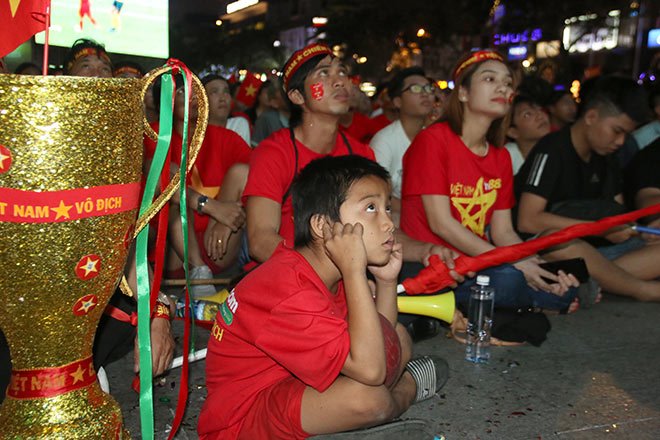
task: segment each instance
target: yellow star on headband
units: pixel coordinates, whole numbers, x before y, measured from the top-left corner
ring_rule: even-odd
[[[9,0],[10,7],[12,16],[13,19],[14,15],[15,17],[16,11],[21,2],[21,0]]]
[[[61,217],[68,219],[70,218],[69,210],[71,209],[73,205],[65,205],[63,201],[61,200],[59,205],[57,207],[51,208],[56,212],[56,216],[55,220],[59,219]]]

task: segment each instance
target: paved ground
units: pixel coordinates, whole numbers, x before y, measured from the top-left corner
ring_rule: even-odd
[[[443,335],[417,344],[415,348],[418,354],[434,353],[444,356],[449,362],[451,373],[449,381],[439,395],[413,407],[403,415],[402,420],[384,428],[322,437],[326,440],[337,439],[445,439],[598,439],[611,437],[619,439],[660,439],[660,319],[660,304],[644,304],[606,296],[603,302],[592,309],[579,311],[576,315],[551,317],[553,328],[547,341],[540,347],[495,348],[489,365],[473,365],[463,360],[463,346]],[[129,358],[109,366],[108,371],[113,394],[121,404],[127,427],[135,438],[140,438],[138,400],[136,394],[127,387],[132,373]],[[155,391],[156,439],[165,439],[176,407],[180,370],[174,370]],[[203,361],[191,365],[190,394],[187,414],[176,439],[196,439],[197,417],[205,396]],[[197,333],[197,348],[204,348],[209,333],[200,329]],[[176,325],[176,333],[182,335],[182,326]]]

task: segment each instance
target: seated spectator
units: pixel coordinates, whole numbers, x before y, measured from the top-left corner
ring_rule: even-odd
[[[208,96],[209,104],[209,124],[226,128],[238,134],[249,146],[251,137],[249,121],[242,117],[229,117],[232,104],[232,99],[229,84],[225,79],[218,75],[211,74],[204,77],[202,81]]]
[[[358,154],[374,160],[373,150],[338,130],[338,119],[348,111],[350,82],[345,67],[326,45],[312,44],[294,53],[283,67],[283,82],[291,110],[291,127],[278,130],[259,144],[251,158],[249,176],[243,197],[247,212],[247,229],[250,254],[257,262],[264,262],[271,256],[281,241],[285,241],[289,247],[293,246],[293,215],[289,188],[294,177],[311,160],[328,155],[336,156],[350,154]]]
[[[215,274],[231,267],[236,261],[241,245],[245,214],[240,198],[245,184],[251,150],[237,134],[220,126],[208,125],[198,157],[187,179],[187,198],[188,208],[191,213],[189,225],[189,261],[191,266],[190,277],[194,279],[210,279]],[[178,197],[173,197],[170,210],[169,241],[172,252],[168,256],[167,268],[173,276],[182,276],[183,246],[183,236],[180,219],[180,209]],[[184,107],[183,78],[176,76],[177,90],[174,105],[174,118],[171,145],[172,163],[178,168],[181,155],[182,136],[184,124]],[[210,285],[195,285],[190,292],[196,297],[212,295],[217,291]],[[197,109],[197,101],[193,95],[190,104],[189,137],[194,132]],[[152,139],[144,138],[147,158],[152,158],[157,144]],[[160,96],[160,82],[155,83],[154,96]],[[158,124],[152,124],[154,130],[158,132]]]
[[[355,82],[351,81],[348,88],[349,94],[349,111],[344,114],[340,119],[340,129],[344,132],[364,143],[368,143],[377,131],[381,128],[381,120],[377,119],[372,119],[360,112],[361,102],[364,95]]]
[[[580,115],[575,123],[545,137],[534,147],[527,160],[516,177],[516,191],[519,195],[518,227],[521,232],[538,234],[561,229],[580,223],[623,212],[622,182],[620,169],[614,154],[623,144],[625,138],[645,116],[645,91],[633,81],[622,78],[607,77],[597,80],[583,100]],[[607,231],[599,236],[575,241],[568,245],[544,254],[544,258],[552,260],[580,257],[585,259],[591,276],[605,291],[642,300],[660,301],[660,282],[654,280],[660,276],[660,266],[656,263],[660,255],[660,247],[647,245],[644,241],[632,236],[636,234],[628,224]]]
[[[632,135],[636,142],[639,150],[642,150],[659,138],[660,138],[660,86],[656,86],[651,93],[650,96],[651,109],[653,110],[653,120],[634,131]]]
[[[550,132],[550,126],[549,117],[542,107],[531,98],[524,95],[516,95],[513,101],[511,112],[511,123],[507,131],[507,137],[512,140],[504,145],[511,157],[513,173],[517,174],[520,168],[534,145],[544,136]]]
[[[41,75],[42,71],[40,67],[32,62],[24,62],[19,65],[14,71],[15,74],[28,75]]]
[[[377,132],[370,143],[378,162],[390,173],[392,181],[392,204],[393,218],[398,225],[401,205],[402,158],[415,136],[424,128],[425,120],[432,110],[434,100],[433,87],[425,75],[423,70],[418,67],[412,67],[399,71],[391,81],[387,91],[394,105],[398,110],[400,118]]]
[[[403,175],[401,229],[413,239],[452,247],[462,254],[477,256],[498,246],[513,245],[522,241],[513,229],[510,212],[514,202],[512,169],[508,152],[502,147],[513,90],[512,74],[499,53],[491,51],[480,51],[461,57],[453,76],[455,86],[450,96],[445,120],[420,131],[403,157]],[[483,271],[498,288],[496,307],[536,307],[555,310],[568,310],[577,289],[568,289],[578,284],[574,276],[563,273],[555,275],[539,267],[540,257],[535,256]],[[469,288],[475,281],[469,280],[459,285],[455,292],[460,303],[466,303],[469,297]]]
[[[572,124],[575,120],[577,112],[577,105],[570,91],[568,90],[557,90],[552,95],[549,102],[546,107],[550,117],[550,131],[556,131],[568,125]]]
[[[72,76],[111,78],[113,71],[113,65],[104,47],[93,40],[85,39],[79,39],[74,42],[71,48],[67,53],[64,60],[64,74]]]
[[[289,124],[290,112],[287,103],[287,99],[278,80],[271,80],[265,90],[268,97],[269,108],[263,111],[256,120],[254,130],[252,134],[252,146],[256,147],[260,142],[268,137],[273,133],[283,128],[289,128]]]
[[[402,259],[402,248],[394,239],[394,225],[389,216],[389,176],[381,166],[363,157],[351,156],[327,157],[312,161],[300,172],[292,187],[295,216],[295,249],[280,244],[271,258],[244,278],[231,293],[218,315],[209,343],[206,374],[208,395],[200,414],[198,430],[201,439],[299,439],[382,424],[399,416],[413,404],[431,398],[447,380],[447,363],[439,358],[424,357],[409,362],[412,342],[397,321],[396,282]],[[317,64],[331,69],[322,85],[340,84],[343,78],[336,73],[337,62],[326,55]],[[288,83],[291,98],[305,106],[295,83]],[[374,276],[376,288],[373,297],[367,281],[367,270]]]
[[[627,205],[630,209],[640,209],[660,203],[660,174],[657,169],[660,163],[660,137],[637,154],[630,163],[624,173],[624,194]],[[643,223],[655,228],[660,228],[660,215],[656,215],[649,218],[642,219]],[[659,240],[659,236],[644,236],[649,240]]]

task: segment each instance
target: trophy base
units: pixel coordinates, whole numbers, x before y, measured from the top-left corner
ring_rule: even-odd
[[[63,439],[71,440],[112,439],[130,439],[129,433],[125,430],[120,409],[118,404],[113,397],[103,392],[97,382],[84,388],[62,394],[54,397],[23,399],[18,399],[7,396],[0,409],[0,440],[19,439],[23,440],[30,439],[48,440]]]

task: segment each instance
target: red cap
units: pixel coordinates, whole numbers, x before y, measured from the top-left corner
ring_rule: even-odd
[[[283,70],[283,83],[285,90],[288,90],[289,81],[296,71],[311,58],[321,54],[332,55],[332,50],[327,45],[319,43],[313,43],[293,53],[289,59],[285,64]]]

